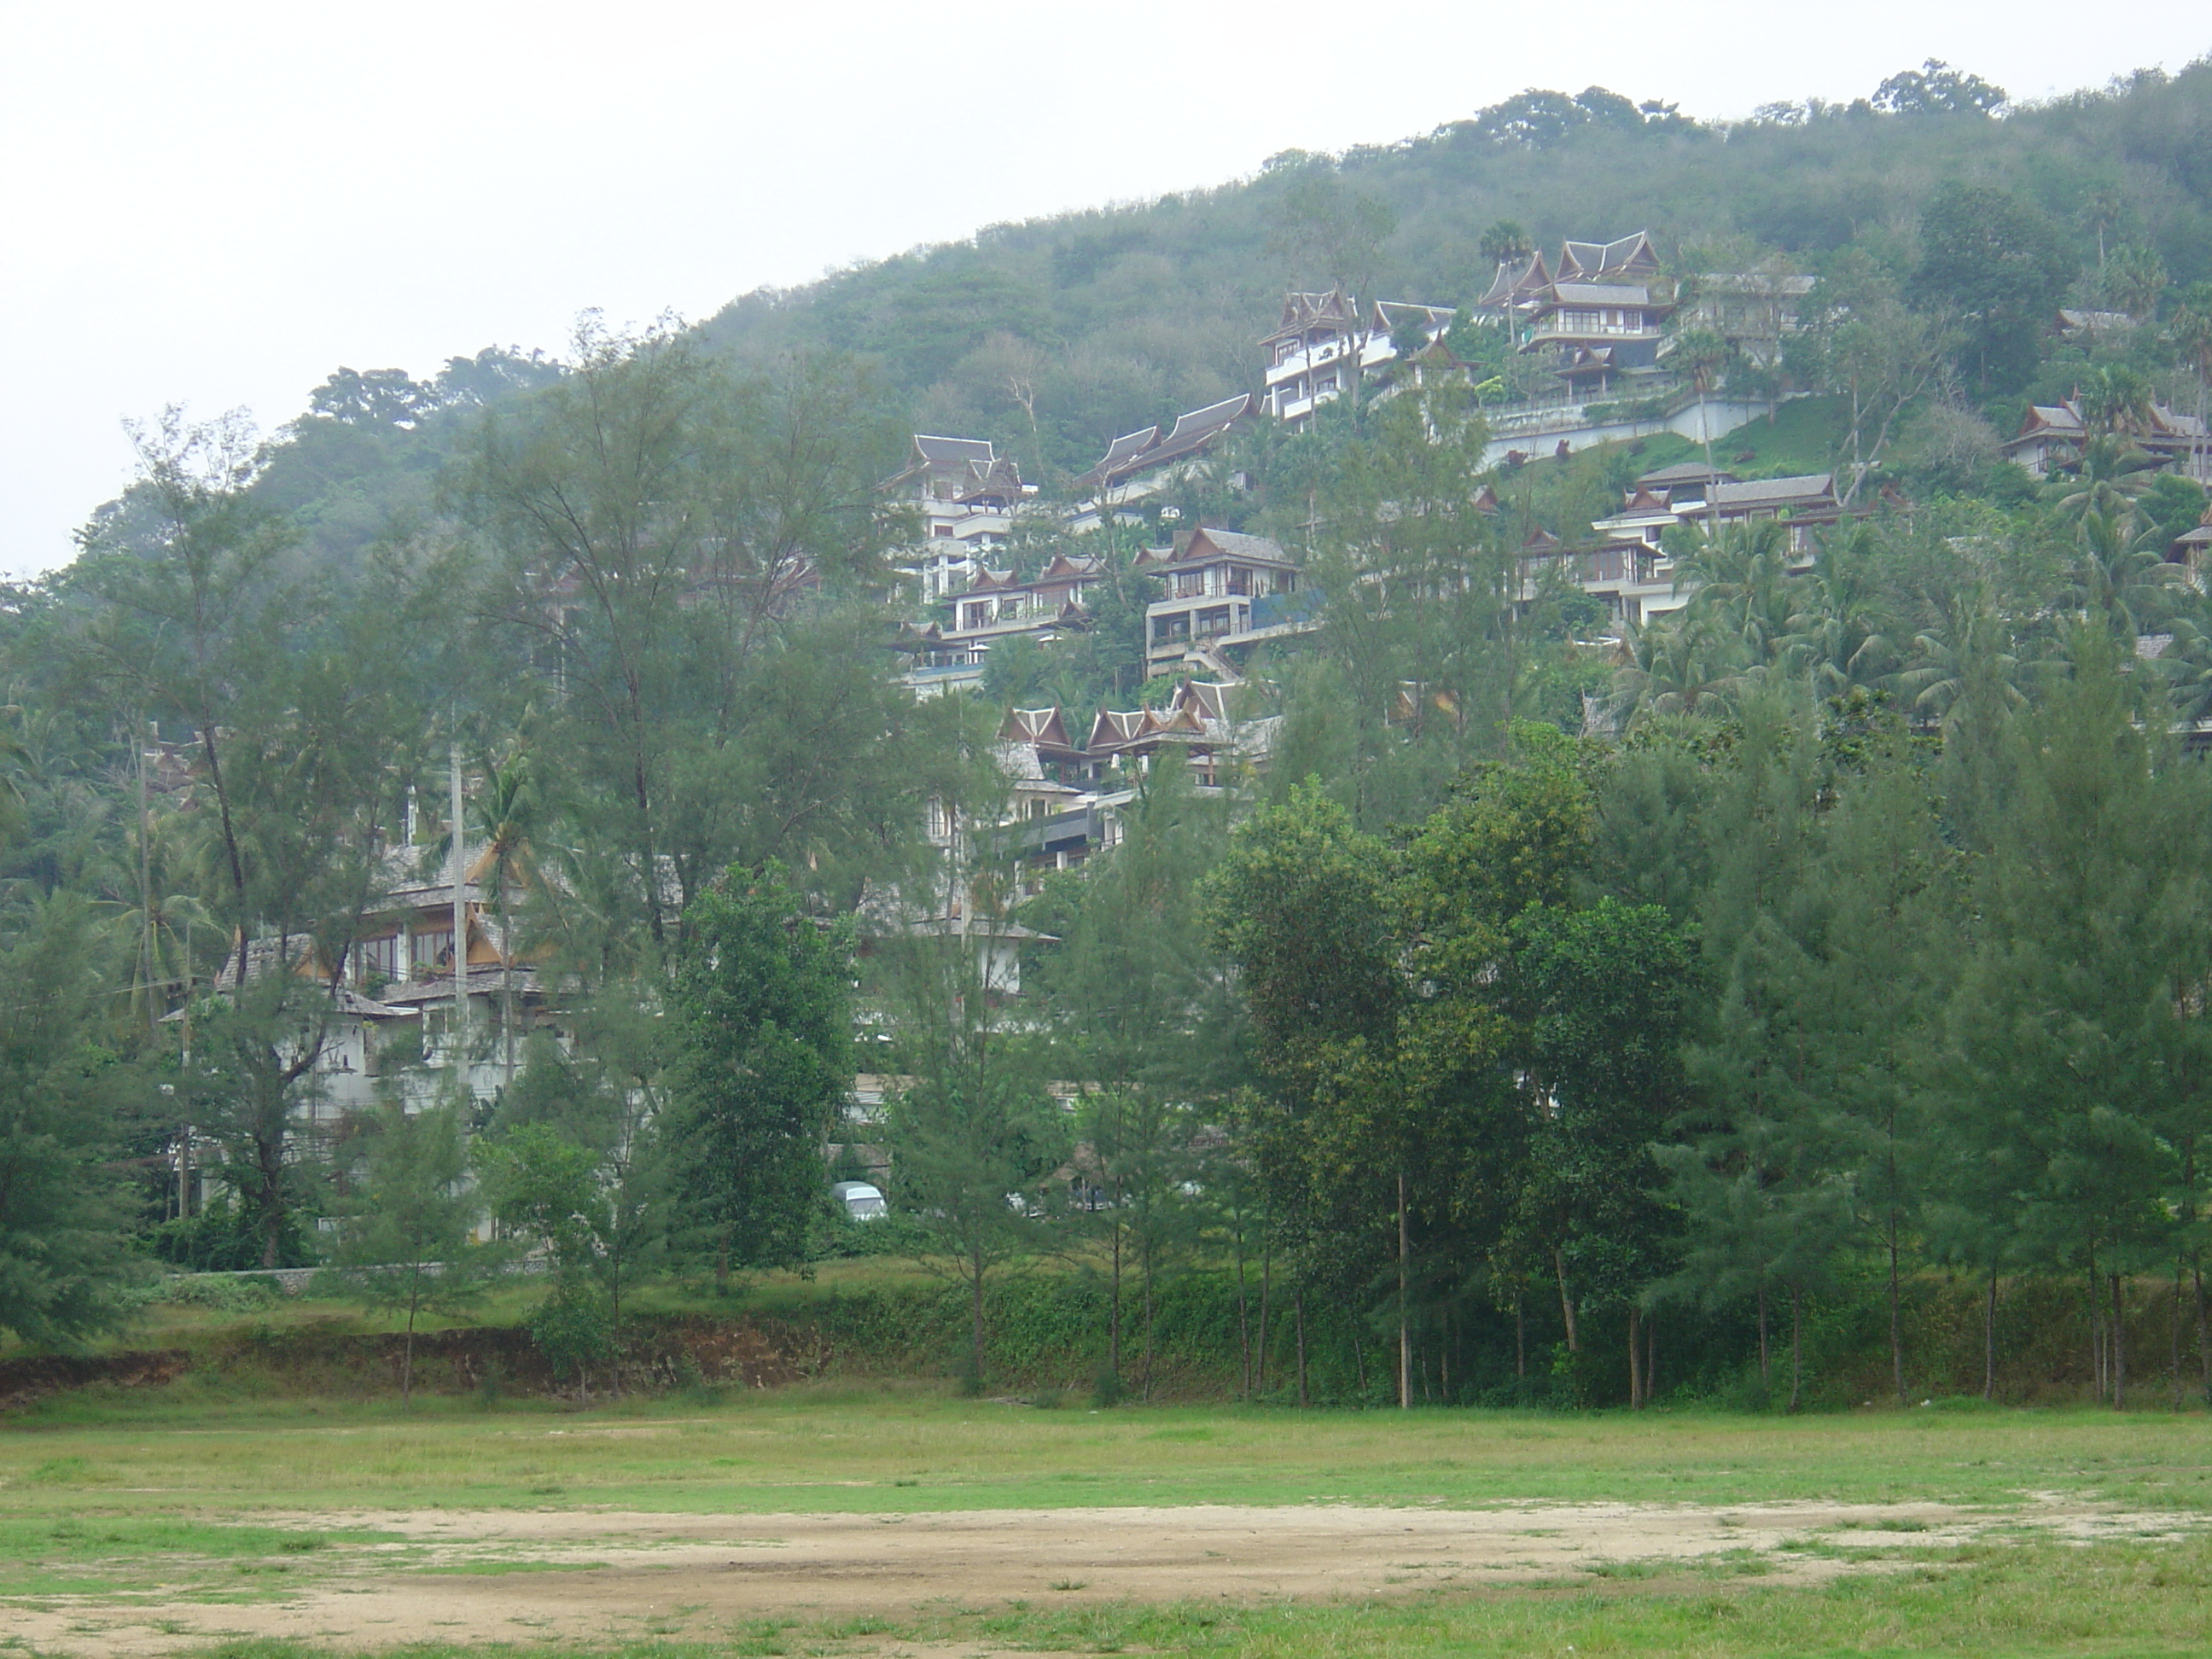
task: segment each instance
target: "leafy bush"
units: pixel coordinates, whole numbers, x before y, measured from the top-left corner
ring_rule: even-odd
[[[203,1276],[173,1276],[152,1282],[139,1298],[141,1305],[166,1304],[195,1307],[220,1312],[245,1313],[264,1310],[283,1299],[278,1282],[266,1275],[209,1274]]]
[[[546,1359],[556,1379],[565,1382],[574,1376],[580,1390],[587,1385],[589,1368],[612,1358],[614,1333],[611,1307],[603,1292],[594,1285],[579,1279],[565,1279],[532,1313],[527,1322],[532,1342]]]

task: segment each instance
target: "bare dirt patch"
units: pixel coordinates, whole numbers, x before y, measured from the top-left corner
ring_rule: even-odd
[[[1120,1508],[902,1514],[699,1516],[583,1510],[256,1514],[261,1526],[375,1528],[404,1541],[328,1553],[322,1575],[270,1601],[210,1604],[195,1595],[232,1587],[215,1575],[135,1595],[46,1598],[0,1609],[0,1635],[40,1650],[112,1656],[155,1654],[226,1635],[293,1638],[364,1648],[418,1641],[616,1640],[671,1635],[708,1639],[727,1626],[770,1614],[807,1620],[1076,1599],[1252,1601],[1350,1598],[1432,1587],[1571,1582],[1593,1571],[1717,1569],[1730,1562],[1796,1581],[1832,1575],[1883,1546],[1924,1548],[2014,1528],[2080,1540],[2174,1535],[2200,1518],[2047,1501],[2008,1512],[1973,1511],[1936,1504],[1881,1505],[1790,1503],[1717,1508],[1607,1504],[1511,1506],[1481,1510],[1346,1506]]]

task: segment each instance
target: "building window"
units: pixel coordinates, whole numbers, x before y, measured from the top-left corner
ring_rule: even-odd
[[[418,931],[410,937],[410,970],[416,975],[448,967],[452,952],[453,935],[451,928],[436,931]]]
[[[358,976],[363,980],[377,979],[388,981],[400,977],[400,935],[394,933],[380,938],[363,939],[356,947]]]

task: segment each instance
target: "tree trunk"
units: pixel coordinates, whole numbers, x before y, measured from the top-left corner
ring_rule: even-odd
[[[2111,1335],[2112,1356],[2112,1388],[2113,1407],[2116,1411],[2124,1410],[2125,1401],[2126,1365],[2123,1292],[2123,1275],[2116,1272],[2109,1275],[2111,1305]]]
[[[1656,1313],[1645,1319],[1644,1392],[1647,1405],[1656,1398]]]
[[[1266,1231],[1263,1219],[1261,1300],[1254,1363],[1252,1387],[1255,1395],[1264,1395],[1267,1389],[1266,1370],[1268,1358],[1271,1316],[1272,1272],[1272,1242]]]
[[[1996,1267],[1993,1264],[1990,1274],[1985,1313],[1984,1346],[1984,1399],[1993,1401],[1995,1396],[1996,1367],[1996,1339],[1995,1333],[1999,1283]]]
[[[622,1324],[621,1313],[621,1293],[623,1271],[618,1254],[611,1256],[609,1263],[610,1320],[609,1393],[615,1398],[621,1399],[623,1391],[620,1372],[620,1354]]]
[[[1527,1357],[1525,1317],[1525,1291],[1516,1286],[1514,1310],[1516,1339],[1516,1378],[1525,1381],[1527,1375]]]
[[[2106,1356],[2102,1329],[2094,1246],[2091,1245],[2088,1258],[2088,1274],[2086,1301],[2093,1385],[2096,1399],[2101,1403],[2106,1396]]]
[[[1579,1353],[1578,1334],[1574,1305],[1569,1292],[1562,1249],[1555,1244],[1553,1253],[1565,1329],[1567,1345],[1570,1353]]]
[[[513,943],[507,908],[507,870],[503,860],[497,872],[496,900],[501,935],[503,1065],[504,1088],[511,1091],[514,1076],[513,967]]]
[[[1644,1401],[1644,1377],[1641,1360],[1642,1343],[1642,1323],[1640,1309],[1632,1301],[1627,1309],[1627,1344],[1631,1398],[1630,1402],[1632,1410],[1641,1410]]]
[[[2212,1340],[2208,1340],[2208,1310],[2201,1261],[2192,1249],[2191,1271],[2198,1355],[2203,1373],[2204,1397],[2208,1407],[2212,1407]]]
[[[403,1349],[403,1407],[411,1407],[411,1382],[412,1352],[419,1300],[419,1285],[420,1263],[410,1269],[418,1276],[415,1288],[410,1291]]]
[[[1792,1376],[1788,1413],[1793,1415],[1799,1410],[1802,1390],[1802,1290],[1794,1285],[1791,1289],[1792,1334]]]
[[[1237,1292],[1238,1330],[1240,1349],[1240,1396],[1249,1400],[1253,1393],[1253,1364],[1246,1258],[1241,1212],[1232,1234],[1235,1241]]]
[[[2177,1255],[2169,1322],[2170,1346],[2170,1384],[2173,1411],[2179,1412],[2182,1404],[2181,1365],[2181,1306],[2184,1285],[2184,1268],[2180,1256]]]
[[[1156,1239],[1148,1229],[1142,1248],[1140,1266],[1144,1325],[1143,1376],[1141,1395],[1149,1401],[1154,1376],[1156,1297],[1155,1262]]]
[[[1115,1218],[1112,1225],[1111,1271],[1109,1311],[1109,1375],[1117,1387],[1121,1377],[1121,1350],[1122,1298],[1123,1227],[1120,1218],[1120,1195],[1118,1186],[1115,1191]]]
[[[1894,1386],[1898,1401],[1902,1407],[1907,1401],[1903,1357],[1899,1275],[1899,1256],[1896,1218],[1893,1210],[1890,1215],[1887,1234],[1889,1322]]]
[[[1762,1388],[1768,1386],[1770,1380],[1770,1364],[1768,1297],[1766,1286],[1762,1280],[1757,1293],[1757,1308],[1759,1348]]]
[[[980,1391],[984,1373],[985,1316],[984,1313],[982,1248],[979,1239],[970,1249],[971,1328],[971,1374],[974,1386]]]
[[[1409,1234],[1407,1199],[1407,1176],[1401,1168],[1397,1176],[1398,1284],[1397,1307],[1399,1355],[1398,1383],[1400,1408],[1409,1409],[1411,1401],[1411,1354],[1408,1310],[1409,1285]]]
[[[1309,1405],[1307,1355],[1303,1287],[1302,1279],[1294,1288],[1293,1300],[1297,1370],[1297,1403],[1302,1409]]]
[[[281,1236],[283,1225],[281,1141],[276,1150],[273,1164],[269,1144],[264,1140],[257,1146],[257,1156],[263,1189],[262,1196],[264,1238],[261,1267],[265,1272],[277,1269],[281,1261]]]

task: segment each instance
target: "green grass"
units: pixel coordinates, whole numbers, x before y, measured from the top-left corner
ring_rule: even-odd
[[[28,1514],[12,1504],[0,1517],[0,1596],[109,1593],[142,1588],[174,1572],[204,1575],[211,1563],[252,1573],[287,1573],[337,1542],[361,1544],[394,1536],[357,1527],[309,1529],[251,1525],[178,1510],[147,1516],[102,1504]]]
[[[484,1408],[465,1399],[342,1404],[225,1398],[187,1382],[159,1393],[56,1395],[20,1417],[0,1446],[0,1492],[18,1516],[113,1509],[125,1491],[135,1512],[254,1507],[604,1504],[681,1511],[872,1511],[1202,1502],[1487,1504],[1508,1500],[1736,1503],[1796,1498],[2013,1504],[2027,1492],[2053,1491],[2163,1509],[2212,1510],[2212,1473],[2203,1415],[2068,1409],[1992,1414],[1881,1411],[1792,1419],[1680,1410],[1569,1417],[1514,1412],[1294,1412],[1261,1407],[1031,1408],[1018,1403],[951,1398],[941,1387],[830,1384],[732,1395],[722,1405],[641,1401],[578,1413],[538,1400]]]
[[[1696,1659],[1808,1659],[1814,1656],[1954,1656],[1968,1659],[2136,1659],[2205,1653],[2212,1592],[2212,1543],[2161,1547],[2025,1546],[2000,1552],[1953,1551],[1899,1572],[1856,1575],[1812,1589],[1785,1589],[1712,1572],[1610,1577],[1576,1587],[1483,1592],[1436,1592],[1328,1606],[1084,1603],[1055,1596],[1020,1606],[832,1620],[738,1620],[710,1633],[684,1623],[682,1638],[609,1645],[419,1645],[392,1650],[393,1659],[535,1659],[555,1653],[582,1659],[716,1659],[742,1655],[899,1654],[905,1644],[962,1644],[971,1652],[1146,1653],[1263,1659],[1444,1659],[1444,1656],[1683,1656]],[[320,1659],[331,1650],[256,1641],[203,1648],[209,1659]]]
[[[626,1297],[626,1311],[643,1319],[668,1315],[804,1316],[827,1297],[841,1294],[942,1285],[943,1281],[905,1258],[868,1257],[823,1261],[801,1273],[759,1273],[739,1281],[734,1297],[716,1295],[709,1281],[661,1280],[639,1287]],[[169,1348],[202,1349],[250,1332],[338,1336],[394,1334],[404,1328],[404,1315],[319,1295],[285,1297],[246,1313],[166,1302],[151,1303],[136,1310],[125,1326],[90,1347],[93,1352]],[[519,1277],[502,1284],[462,1315],[423,1314],[416,1322],[421,1333],[484,1326],[520,1326],[546,1293],[543,1279]],[[32,1352],[12,1335],[0,1340],[0,1360]]]
[[[1784,403],[1771,419],[1763,416],[1713,441],[1713,457],[1717,466],[1747,477],[1825,473],[1836,467],[1838,451],[1848,434],[1848,409],[1844,398],[1815,396]]]
[[[1880,1411],[1795,1419],[1675,1411],[1587,1415],[1123,1407],[1103,1412],[951,1398],[941,1388],[828,1385],[734,1395],[718,1406],[642,1401],[580,1413],[531,1402],[341,1403],[224,1398],[218,1383],[52,1397],[0,1434],[0,1598],[16,1607],[269,1600],[360,1573],[520,1574],[591,1571],[591,1562],[535,1560],[533,1546],[484,1544],[460,1559],[378,1527],[362,1510],[404,1508],[590,1509],[618,1534],[622,1511],[894,1513],[1006,1507],[1336,1502],[1477,1507],[1511,1501],[1733,1504],[1787,1499],[1962,1504],[2000,1523],[2038,1492],[2200,1514],[2212,1508],[2205,1418],[2160,1413]],[[969,1644],[977,1650],[1134,1651],[1201,1655],[1687,1654],[1724,1659],[1784,1654],[2163,1655],[2204,1651],[2212,1619],[2212,1535],[2076,1546],[1996,1531],[1967,1546],[1922,1539],[1909,1519],[1875,1535],[1838,1526],[1779,1551],[1734,1550],[1693,1564],[1611,1561],[1544,1583],[1475,1589],[1413,1588],[1338,1603],[1135,1606],[1085,1599],[1079,1573],[1030,1601],[822,1622],[668,1620],[663,1638],[621,1647],[563,1640],[558,1651],[587,1659],[696,1659],[747,1653],[896,1653],[899,1644]],[[322,1659],[315,1650],[261,1642],[213,1649],[227,1659]],[[399,1650],[409,1659],[550,1654],[550,1647]]]

